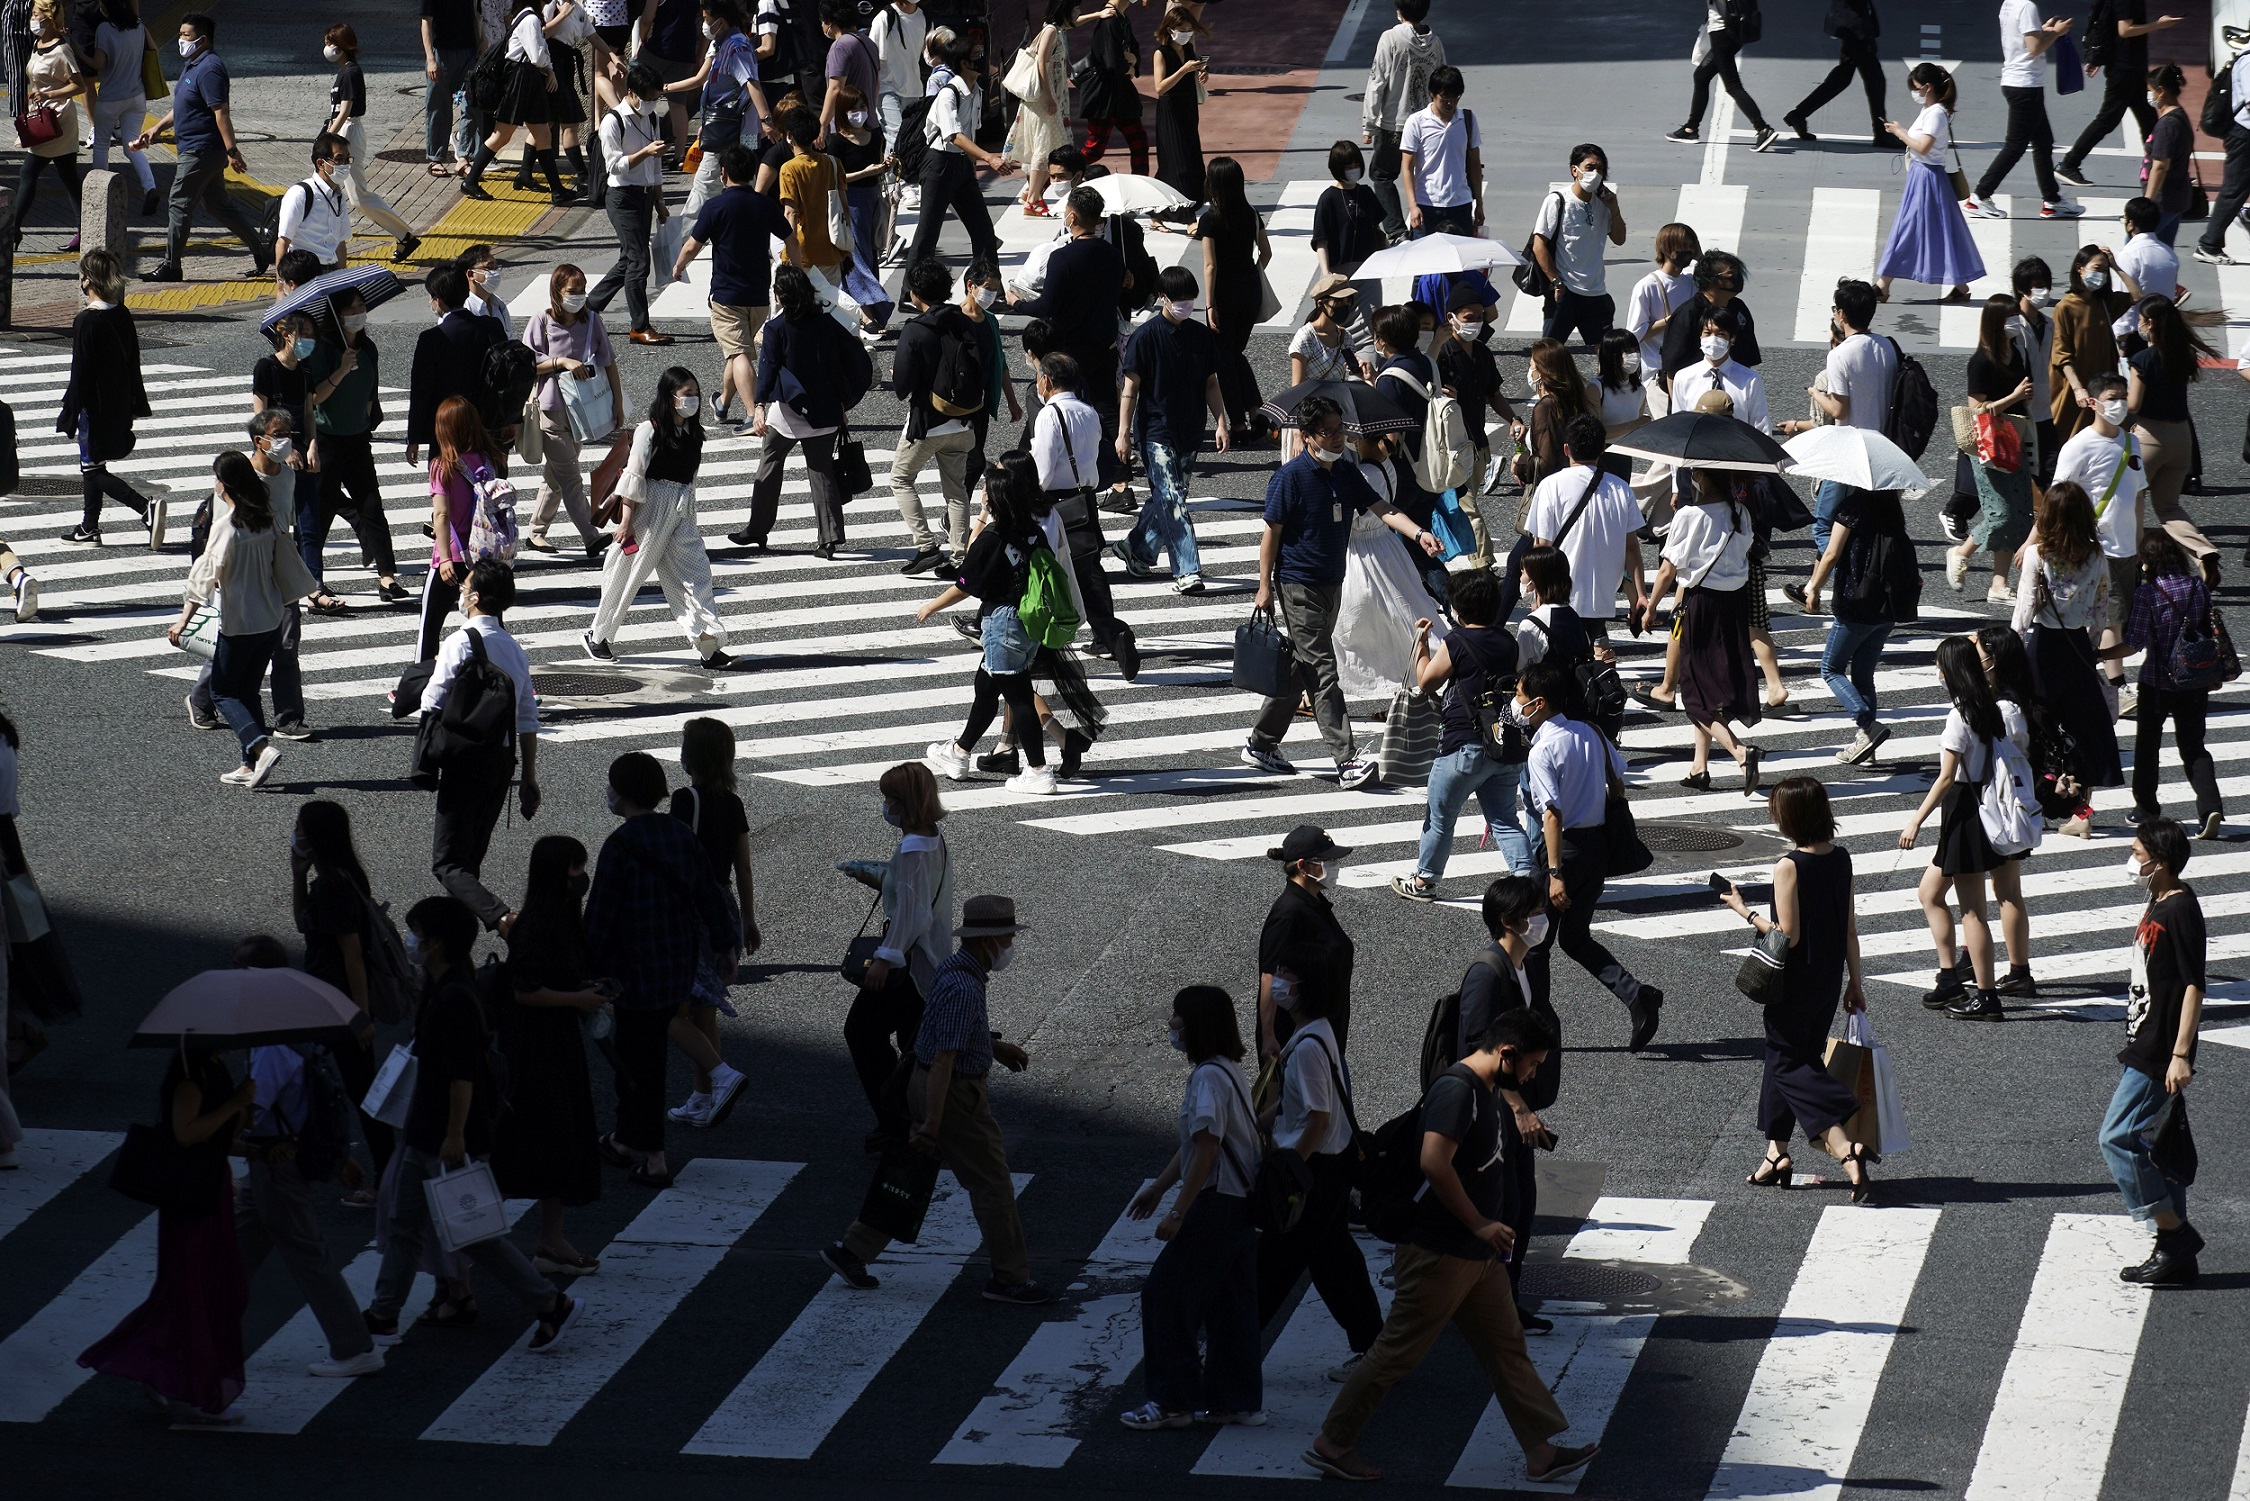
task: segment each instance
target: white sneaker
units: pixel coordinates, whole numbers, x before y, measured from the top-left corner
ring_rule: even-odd
[[[1995,575],[1991,580],[1986,597],[1987,603],[2014,603],[2015,593],[2003,577]]]
[[[27,571],[19,571],[13,585],[16,618],[19,623],[27,623],[36,619],[39,606],[38,584]]]
[[[261,785],[268,777],[279,758],[279,751],[270,738],[263,745],[252,765],[246,769],[246,775],[242,785],[251,788]]]
[[[1963,202],[1963,212],[1967,217],[1989,219],[2005,219],[2009,217],[2007,211],[2000,208],[1988,199],[1979,199],[1973,195]]]
[[[2041,219],[2062,219],[2082,217],[2087,211],[2082,203],[2066,199],[2058,199],[2042,203]]]
[[[666,1112],[669,1119],[682,1124],[701,1125],[711,1107],[711,1096],[703,1092],[694,1092],[681,1104],[671,1108]]]
[[[1364,758],[1356,758],[1339,768],[1338,785],[1342,790],[1352,791],[1377,782],[1379,778],[1379,766],[1374,762]]]
[[[1029,767],[1005,782],[1006,789],[1015,793],[1041,796],[1052,795],[1057,792],[1057,778],[1053,767],[1048,765]]]
[[[1354,1352],[1344,1361],[1328,1369],[1325,1374],[1327,1382],[1340,1384],[1345,1383],[1364,1359],[1364,1352]]]
[[[166,538],[168,506],[163,497],[152,497],[149,501],[148,523],[149,539],[148,545],[151,552],[161,551]]]
[[[1968,560],[1967,556],[1957,549],[1949,547],[1946,551],[1945,571],[1947,584],[1958,593],[1964,589]]]
[[[921,206],[921,187],[917,184],[909,184],[903,190],[901,198],[901,209],[910,212],[918,212]]]
[[[2138,694],[2136,688],[2127,688],[2120,691],[2119,700],[2118,718],[2121,722],[2137,718],[2138,702]]]
[[[307,1368],[310,1376],[328,1378],[349,1378],[379,1373],[385,1369],[385,1356],[380,1348],[372,1348],[358,1355],[341,1359],[326,1359],[310,1363]]]
[[[1296,769],[1277,749],[1262,748],[1254,744],[1244,745],[1239,757],[1244,764],[1269,773],[1280,775],[1294,775]]]
[[[224,783],[237,786],[248,787],[254,770],[247,766],[238,766],[222,774],[219,779]]]
[[[970,757],[952,742],[937,742],[927,746],[923,760],[932,771],[951,780],[957,781],[971,779],[973,769]]]

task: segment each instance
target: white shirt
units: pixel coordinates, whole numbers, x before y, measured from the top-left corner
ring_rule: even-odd
[[[2091,423],[2067,440],[2058,453],[2053,482],[2074,481],[2086,492],[2096,511],[2097,531],[2105,556],[2118,559],[2135,557],[2138,547],[2140,498],[2146,487],[2145,471],[2138,462],[2128,462],[2121,471],[2117,462],[2129,444],[2137,461],[2140,445],[2122,430],[2116,438],[2104,438]],[[2117,475],[2114,491],[2111,486],[2112,474]]]
[[[514,338],[511,320],[505,301],[497,295],[487,297],[472,280],[463,309],[470,314],[492,318],[498,322],[507,337]]]
[[[533,8],[518,14],[509,31],[506,56],[510,61],[526,61],[542,69],[550,69],[553,63],[539,10]]]
[[[1074,393],[1060,392],[1042,407],[1034,421],[1031,446],[1043,491],[1064,491],[1095,486],[1100,444],[1100,420],[1097,413]]]
[[[1987,743],[1973,732],[1957,707],[1948,711],[1940,739],[1941,750],[1953,751],[1961,760],[1959,774],[1965,781],[1982,782],[1987,773],[1990,752]],[[2012,700],[2000,699],[1997,704],[2007,738],[2028,755],[2028,726],[2020,709]]]
[[[1548,238],[1559,279],[1567,290],[1585,296],[1603,296],[1606,286],[1603,258],[1611,226],[1610,210],[1601,199],[1581,200],[1574,189],[1551,190],[1543,199],[1532,233]]]
[[[620,107],[603,115],[598,128],[608,183],[614,187],[633,186],[656,187],[661,185],[662,175],[661,153],[629,165],[624,164],[627,156],[652,144],[660,136],[659,117],[645,112],[629,112]]]
[[[1349,1148],[1352,1136],[1348,1097],[1350,1093],[1349,1076],[1328,1019],[1322,1018],[1304,1023],[1293,1032],[1285,1045],[1281,1110],[1274,1127],[1274,1145],[1283,1148],[1298,1148],[1304,1140],[1310,1112],[1326,1112],[1329,1118],[1314,1155],[1331,1155]]]
[[[2176,252],[2153,233],[2134,233],[2116,253],[2116,265],[2138,286],[2143,297],[2162,296],[2168,299],[2176,299],[2179,283],[2180,261]],[[2137,330],[2139,318],[2137,306],[2131,306],[2113,323],[2113,333],[2119,337]]]
[[[1676,573],[1687,586],[1727,591],[1745,587],[1749,577],[1748,550],[1755,536],[1747,507],[1717,502],[1706,502],[1679,507],[1667,535],[1662,557],[1673,563]]]
[[[929,17],[918,9],[914,13],[878,11],[869,29],[869,35],[875,46],[880,66],[878,85],[880,93],[911,97],[920,91],[919,59],[923,50],[929,26]]]
[[[350,231],[349,204],[342,189],[323,182],[317,173],[293,185],[284,192],[277,227],[277,238],[289,240],[292,249],[302,249],[314,255],[323,265],[332,266],[340,262],[344,243]]]
[[[1849,400],[1844,425],[1880,433],[1887,418],[1898,361],[1889,340],[1864,333],[1854,333],[1829,351],[1825,367],[1827,393]]]
[[[1604,384],[1598,386],[1601,418],[1606,428],[1613,432],[1636,421],[1647,414],[1645,385],[1630,383],[1614,389]]]
[[[974,114],[974,91],[969,84],[948,72],[940,71],[931,77],[933,99],[924,124],[925,139],[930,150],[960,154],[959,147],[954,144],[954,136],[971,134],[964,120]]]
[[[1524,530],[1534,538],[1554,539],[1595,480],[1584,510],[1559,545],[1571,567],[1571,607],[1587,622],[1612,619],[1628,537],[1645,523],[1629,484],[1623,478],[1574,463],[1541,481],[1534,493]]]
[[[1695,411],[1698,397],[1714,389],[1723,389],[1734,402],[1733,416],[1770,435],[1772,431],[1770,415],[1761,379],[1757,372],[1736,362],[1731,357],[1715,366],[1705,359],[1680,371],[1673,378],[1672,409],[1675,413]]]
[[[1913,159],[1934,166],[1945,167],[1950,141],[1950,119],[1948,111],[1941,105],[1932,103],[1921,110],[1909,127],[1909,134],[1923,134],[1931,137],[1933,144],[1925,151],[1908,149]]]
[[[876,957],[896,967],[904,965],[925,995],[939,967],[951,953],[953,913],[950,855],[941,835],[908,834],[902,835],[893,858],[887,864],[881,892],[886,922]]]
[[[1209,1183],[1219,1193],[1238,1198],[1247,1197],[1260,1156],[1256,1126],[1248,1111],[1248,1085],[1237,1062],[1215,1056],[1192,1069],[1185,1089],[1179,1113],[1180,1154],[1183,1167],[1194,1152],[1194,1136],[1206,1132],[1218,1140],[1220,1149]]]
[[[1999,10],[1999,28],[2004,60],[2000,76],[2001,87],[2044,88],[2046,73],[2046,52],[2033,53],[2026,40],[2028,34],[2039,32],[2043,24],[2037,5],[2031,0],[2002,0]]]
[[[1425,207],[1450,208],[1472,204],[1474,196],[1467,170],[1467,151],[1481,148],[1481,139],[1473,111],[1456,105],[1452,121],[1441,120],[1432,106],[1410,114],[1401,133],[1400,152],[1415,154],[1416,196]]]
[[[1516,632],[1518,647],[1518,665],[1519,675],[1542,661],[1550,639],[1551,624],[1557,605],[1541,604],[1530,610]]]
[[[495,617],[480,614],[470,617],[464,626],[454,631],[444,640],[420,704],[421,713],[435,712],[441,709],[454,678],[472,655],[468,632],[477,631],[489,660],[503,670],[515,683],[516,731],[520,736],[539,732],[537,695],[531,680],[527,654]]]
[[[1535,824],[1543,821],[1546,808],[1555,807],[1564,830],[1603,826],[1606,817],[1608,773],[1612,771],[1622,780],[1625,770],[1623,755],[1595,727],[1557,715],[1541,725],[1533,737],[1527,762],[1528,804]]]
[[[271,1044],[251,1049],[250,1074],[256,1085],[256,1104],[249,1134],[258,1137],[292,1137],[302,1132],[306,1118],[305,1059],[295,1048],[284,1044]]]
[[[1640,280],[1630,294],[1623,326],[1639,340],[1643,378],[1653,376],[1661,367],[1661,341],[1651,334],[1652,326],[1682,306],[1696,294],[1692,275],[1671,273],[1659,268]]]
[[[2233,120],[2236,125],[2250,130],[2250,89],[2246,89],[2246,85],[2250,85],[2250,74],[2245,73],[2245,64],[2250,62],[2250,49],[2246,49],[2236,55],[2231,67],[2232,96],[2236,104]]]

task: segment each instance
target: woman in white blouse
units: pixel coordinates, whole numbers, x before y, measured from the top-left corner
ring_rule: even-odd
[[[1291,387],[1313,380],[1372,381],[1374,372],[1355,347],[1350,326],[1357,315],[1357,290],[1342,276],[1330,274],[1312,289],[1313,315],[1294,335],[1289,346]],[[1302,452],[1302,438],[1294,427],[1284,428],[1284,462]]]
[[[591,514],[581,472],[581,444],[601,441],[624,425],[624,400],[618,368],[601,314],[590,307],[586,279],[580,268],[567,262],[556,266],[550,276],[550,303],[527,322],[521,341],[536,355],[536,389],[543,456],[542,481],[524,545],[537,552],[556,552],[547,535],[558,508],[566,508],[590,559],[598,559],[603,542]]]
[[[1887,121],[1882,128],[1903,145],[1909,158],[1898,213],[1878,264],[1877,299],[1887,302],[1892,281],[1897,278],[1950,288],[1945,301],[1960,303],[1969,300],[1968,284],[1984,276],[1985,267],[1952,186],[1947,165],[1956,88],[1952,75],[1936,63],[1920,63],[1908,74],[1908,90],[1921,111],[1910,126]]]
[[[852,877],[879,889],[885,922],[880,942],[843,1024],[847,1047],[877,1121],[876,1136],[905,1139],[904,1093],[888,1091],[902,1051],[910,1049],[919,1029],[925,994],[940,964],[949,956],[953,909],[950,851],[937,825],[945,816],[934,774],[918,760],[888,768],[878,782],[884,821],[901,833],[894,856],[876,872],[871,863],[846,866]]]
[[[1680,612],[1681,659],[1677,694],[1693,726],[1693,762],[1681,785],[1700,790],[1710,790],[1709,757],[1713,739],[1742,765],[1744,796],[1757,792],[1760,748],[1733,734],[1731,724],[1754,725],[1760,720],[1759,668],[1750,641],[1750,548],[1754,533],[1750,477],[1729,470],[1693,470],[1694,501],[1675,512],[1650,598],[1665,599],[1676,580],[1685,586]]]
[[[2067,480],[2050,487],[2040,498],[2034,535],[2021,551],[2021,570],[2011,625],[2024,642],[2036,675],[2040,700],[2076,745],[2072,769],[2087,789],[2124,785],[2125,780],[2114,725],[2114,715],[2099,676],[2094,637],[2109,622],[2109,568],[2099,541],[2092,501],[2080,485]],[[2061,831],[2083,837],[2091,830],[2091,802],[2083,814],[2067,821]]]

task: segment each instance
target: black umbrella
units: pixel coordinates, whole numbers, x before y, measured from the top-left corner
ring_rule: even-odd
[[[1633,430],[1628,441],[1611,445],[1607,452],[1685,467],[1775,473],[1787,472],[1792,462],[1787,451],[1770,436],[1734,417],[1704,412],[1678,412]]]
[[[1346,433],[1353,437],[1370,437],[1392,432],[1417,432],[1424,426],[1421,419],[1414,417],[1367,383],[1320,378],[1302,383],[1277,394],[1258,409],[1281,428],[1297,427],[1296,408],[1307,397],[1322,396],[1334,401],[1341,409]]]

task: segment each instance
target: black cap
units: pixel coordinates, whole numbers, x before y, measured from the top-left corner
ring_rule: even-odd
[[[1349,855],[1351,851],[1334,843],[1325,831],[1314,825],[1302,824],[1290,831],[1279,847],[1267,850],[1268,858],[1288,863],[1310,860],[1338,859]]]

